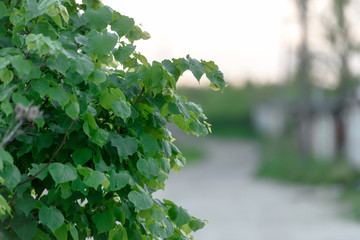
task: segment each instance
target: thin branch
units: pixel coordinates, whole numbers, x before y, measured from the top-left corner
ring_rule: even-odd
[[[10,206],[12,204],[18,193],[16,191],[8,205]]]
[[[49,54],[45,55],[45,56],[42,62],[39,67],[40,69],[45,66],[45,63],[48,57],[50,57],[50,54]]]
[[[26,135],[35,137],[39,137],[39,135],[31,133],[25,132]]]
[[[18,226],[31,222],[37,220],[34,218],[37,218],[39,214],[39,211],[36,211],[33,215],[34,219],[29,219],[25,221],[16,223],[1,223],[0,221],[0,225],[8,226],[12,227],[10,226]]]
[[[45,63],[47,59],[50,55],[51,54],[49,54],[45,55],[45,56],[39,67],[40,69],[45,66]],[[33,79],[31,79],[28,84],[27,88],[25,90],[22,94],[23,95],[30,89],[31,85],[31,83]]]
[[[44,109],[45,106],[49,99],[48,95],[45,100],[40,109]],[[61,74],[57,83],[58,84],[59,84],[64,76],[62,75]]]
[[[31,222],[36,220],[34,219],[30,219],[28,220],[23,222],[13,223],[0,223],[1,225],[10,226],[18,226]]]
[[[22,118],[14,128],[8,135],[4,136],[0,144],[0,149],[3,148],[4,145],[9,142],[16,132],[21,126],[24,122],[24,121]]]
[[[134,104],[135,105],[137,105],[140,101],[140,99],[145,90],[145,87],[143,87],[137,99]]]
[[[65,134],[62,142],[53,155],[47,164],[40,170],[35,174],[26,180],[23,181],[18,184],[17,186],[19,186],[33,180],[34,179],[50,165],[53,161],[57,155],[58,153],[66,142],[66,139],[73,125],[76,120],[77,119],[73,119],[70,125]]]

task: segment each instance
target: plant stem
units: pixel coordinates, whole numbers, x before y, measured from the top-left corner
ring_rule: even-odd
[[[134,104],[135,105],[137,105],[140,101],[140,99],[145,90],[145,87],[143,87],[137,99]]]
[[[24,121],[25,120],[21,119],[11,132],[7,135],[5,135],[0,144],[0,149],[3,148],[4,145],[9,142],[16,132],[21,126],[24,122]]]
[[[26,180],[23,181],[18,184],[17,186],[19,186],[33,180],[34,179],[51,164],[63,146],[66,142],[66,139],[73,125],[76,120],[77,119],[73,119],[70,125],[65,134],[62,142],[53,155],[47,164],[40,170],[35,174]]]

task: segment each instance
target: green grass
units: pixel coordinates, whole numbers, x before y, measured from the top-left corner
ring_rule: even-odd
[[[360,177],[360,174],[355,170],[349,164],[344,158],[340,157],[337,158],[332,161],[321,161],[313,157],[305,160],[300,157],[301,156],[291,141],[271,142],[265,140],[262,144],[262,151],[260,164],[257,170],[256,175],[261,178],[269,178],[281,181],[299,184],[314,185],[337,185],[343,189],[340,200],[349,206],[349,215],[360,222],[360,191],[358,186]]]
[[[305,160],[301,158],[301,154],[297,151],[295,146],[288,142],[283,141],[278,143],[271,143],[263,144],[261,162],[257,172],[257,175],[261,177],[269,177],[280,180],[288,181],[296,183],[317,184],[336,184],[352,185],[360,176],[343,158],[337,158],[332,161],[322,161],[313,157]]]

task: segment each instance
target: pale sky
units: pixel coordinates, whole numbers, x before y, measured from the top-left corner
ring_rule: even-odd
[[[248,77],[263,82],[281,80],[294,65],[294,55],[299,36],[295,0],[184,0],[180,1],[166,0],[137,0],[125,1],[103,0],[105,4],[117,10],[122,14],[134,18],[136,23],[142,25],[142,29],[151,33],[151,39],[137,42],[137,50],[151,60],[159,60],[184,57],[188,54],[194,58],[215,61],[224,73],[226,79],[233,85],[241,85],[244,79]],[[310,14],[310,18],[316,15],[321,17],[327,11],[324,7],[330,0],[314,0]],[[323,37],[315,24],[311,36],[315,39]],[[191,75],[187,74],[183,81],[187,82]],[[321,25],[321,21],[317,20],[317,25]]]

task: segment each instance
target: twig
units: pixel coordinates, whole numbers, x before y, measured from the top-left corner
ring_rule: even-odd
[[[31,133],[26,132],[24,131],[26,135],[35,137],[39,137],[39,135]]]
[[[45,63],[47,59],[50,55],[51,54],[47,54],[47,56],[46,54],[42,62],[39,67],[40,69],[45,66]]]
[[[11,132],[3,138],[0,144],[0,149],[3,148],[3,147],[6,143],[10,141],[10,140],[14,135],[16,132],[21,126],[24,122],[24,121],[25,120],[21,119]]]
[[[66,139],[73,125],[76,120],[77,119],[73,119],[70,125],[65,134],[62,142],[53,155],[47,164],[40,170],[35,174],[26,180],[23,181],[16,185],[19,186],[33,180],[34,179],[51,164],[57,155],[58,153],[66,142]]]
[[[49,97],[47,96],[43,104],[40,109],[44,109],[45,106],[49,99]],[[60,75],[59,79],[57,83],[58,85],[60,83],[63,77],[63,75]]]
[[[47,59],[50,55],[48,53],[44,58],[39,67],[40,69],[45,66],[45,63]],[[27,88],[25,90],[22,94],[23,96],[25,93],[26,92],[30,89],[31,85],[31,83],[33,79],[31,79],[28,84]]]
[[[137,105],[140,101],[140,99],[145,90],[145,87],[143,87],[137,99],[134,104],[135,105]]]
[[[0,221],[0,225],[8,226],[12,227],[10,226],[18,226],[31,222],[37,220],[35,219],[29,219],[27,220],[22,222],[14,223],[1,223]],[[39,213],[39,211],[36,211],[33,215],[34,218],[38,217]]]
[[[10,206],[12,204],[18,193],[16,191],[8,205]]]
[[[35,220],[36,219],[30,219],[28,220],[23,222],[13,223],[0,223],[1,225],[10,226],[18,226],[31,222]]]

